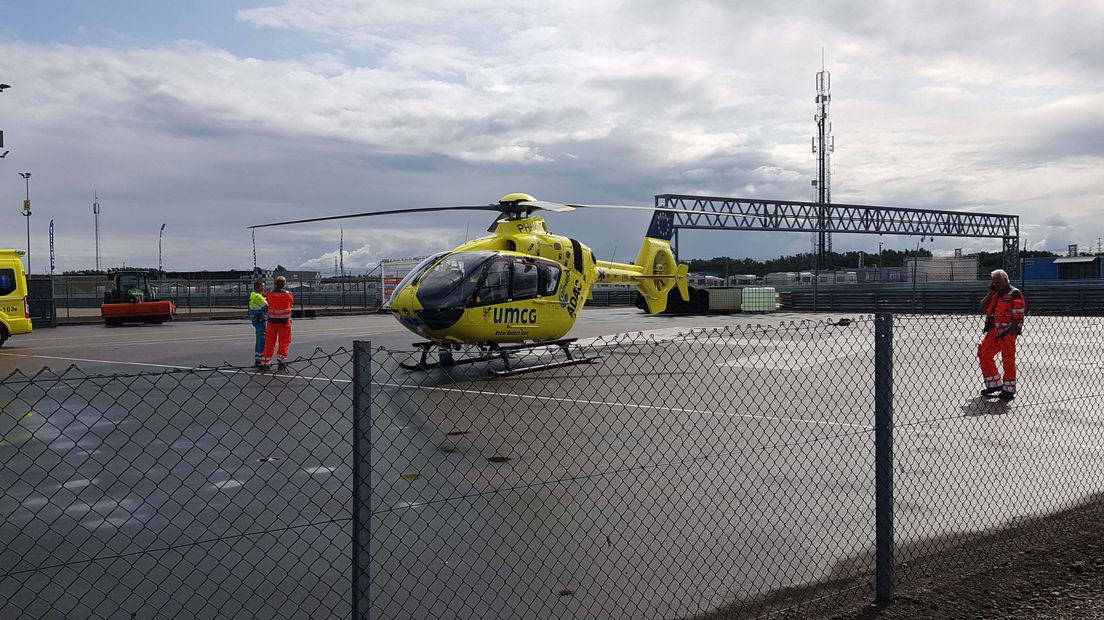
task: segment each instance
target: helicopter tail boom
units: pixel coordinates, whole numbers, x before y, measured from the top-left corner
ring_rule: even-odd
[[[688,265],[677,263],[668,240],[646,236],[634,264],[625,264],[606,261],[597,261],[598,275],[597,282],[622,283],[634,284],[645,299],[650,313],[657,314],[666,309],[669,290],[676,287],[684,301],[689,301],[689,294],[687,285]]]

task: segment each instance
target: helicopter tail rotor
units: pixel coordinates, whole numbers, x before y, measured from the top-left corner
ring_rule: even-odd
[[[650,313],[656,314],[665,311],[670,290],[677,287],[683,301],[689,301],[689,293],[687,282],[689,265],[677,263],[668,240],[645,237],[635,262],[641,269],[641,275],[636,281],[637,288],[646,301]]]

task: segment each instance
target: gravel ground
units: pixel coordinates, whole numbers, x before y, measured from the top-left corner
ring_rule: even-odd
[[[896,595],[893,604],[880,608],[871,606],[806,617],[836,620],[855,619],[941,619],[974,618],[1059,619],[1104,618],[1104,499],[1098,498],[1077,508],[1001,532],[974,538],[939,555],[901,567]]]
[[[1104,619],[1104,495],[1099,495],[1079,506],[1048,517],[1030,520],[996,532],[925,541],[897,551],[898,557],[910,558],[897,566],[897,587],[893,602],[885,606],[873,606],[873,572],[842,568],[849,576],[828,582],[776,592],[767,597],[699,616],[699,620],[731,620],[759,617],[787,620],[1016,619]],[[794,608],[792,601],[816,601]],[[935,553],[920,553],[938,547]]]

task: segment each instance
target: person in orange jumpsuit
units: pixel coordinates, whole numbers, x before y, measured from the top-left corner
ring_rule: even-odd
[[[262,372],[269,369],[272,356],[276,352],[278,363],[277,370],[285,371],[292,331],[291,318],[294,299],[292,295],[285,290],[286,284],[286,277],[280,276],[275,279],[275,287],[265,295],[268,306],[268,320],[265,337],[265,343],[260,368]]]
[[[1025,313],[1025,300],[1022,292],[1011,285],[1007,273],[999,269],[992,272],[989,292],[981,303],[981,309],[986,314],[985,335],[978,347],[978,356],[985,386],[981,392],[982,396],[996,396],[1002,400],[1009,401],[1015,398],[1017,381],[1016,368],[1016,341],[1022,330]],[[1003,367],[1003,379],[998,369],[994,359],[999,352]]]

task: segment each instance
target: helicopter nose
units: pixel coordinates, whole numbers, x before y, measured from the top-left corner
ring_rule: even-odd
[[[409,287],[399,291],[391,300],[391,312],[402,322],[406,319],[416,317],[416,311],[421,308],[416,306],[417,302],[416,296],[412,292]]]
[[[424,335],[426,331],[437,331],[447,329],[457,323],[463,315],[464,308],[446,307],[426,307],[417,296],[417,291],[409,287],[399,292],[392,301],[392,312],[400,322],[416,333]]]

